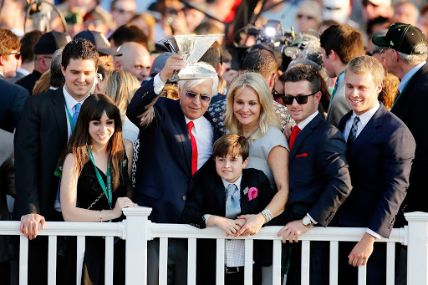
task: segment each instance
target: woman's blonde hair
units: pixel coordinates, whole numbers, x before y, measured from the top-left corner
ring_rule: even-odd
[[[229,132],[243,135],[242,126],[234,115],[233,108],[234,101],[236,92],[239,90],[247,87],[253,89],[258,96],[258,100],[261,106],[259,121],[259,125],[257,130],[249,136],[253,139],[261,137],[267,133],[270,126],[279,127],[279,120],[273,109],[273,99],[271,93],[267,84],[263,77],[259,74],[254,72],[248,72],[242,74],[234,80],[231,84],[227,94],[227,102],[225,116],[225,127]]]
[[[119,108],[122,118],[125,116],[127,107],[132,98],[136,91],[141,85],[137,78],[129,72],[121,70],[111,72],[106,85],[105,92],[108,96],[112,98],[118,108]]]

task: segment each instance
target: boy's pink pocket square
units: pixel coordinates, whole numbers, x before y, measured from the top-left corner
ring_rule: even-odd
[[[256,198],[257,198],[258,194],[258,189],[255,187],[250,187],[248,191],[248,200],[250,201]]]
[[[308,157],[309,155],[309,154],[305,152],[306,153],[301,153],[296,155],[295,158]]]

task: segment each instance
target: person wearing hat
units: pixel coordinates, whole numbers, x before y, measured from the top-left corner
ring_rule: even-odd
[[[52,32],[48,32],[42,35],[34,47],[35,60],[34,64],[34,68],[33,72],[24,77],[15,83],[25,88],[31,95],[36,82],[40,78],[43,73],[49,70],[52,58],[53,53],[58,49],[62,48],[71,40],[69,36],[65,33],[53,31]]]
[[[114,70],[113,57],[120,55],[114,48],[112,48],[106,37],[101,33],[96,31],[88,30],[84,30],[74,36],[74,39],[84,39],[90,41],[96,48],[99,54],[99,60],[100,60],[99,64],[108,70],[112,71]]]
[[[428,212],[428,205],[426,202],[428,198],[428,194],[425,190],[425,185],[426,169],[428,169],[428,135],[424,121],[426,114],[428,103],[428,64],[426,63],[428,52],[428,48],[425,37],[421,30],[413,25],[400,23],[395,23],[389,27],[385,36],[374,36],[372,39],[373,43],[381,48],[385,61],[385,65],[388,71],[400,78],[399,90],[391,110],[396,115],[407,125],[415,139],[416,143],[416,149],[415,156],[410,176],[410,183],[407,193],[407,197],[401,208],[406,212],[419,211]],[[403,225],[405,221],[398,221]],[[400,250],[405,251],[405,247]]]

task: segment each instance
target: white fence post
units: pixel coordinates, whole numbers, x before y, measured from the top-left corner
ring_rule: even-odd
[[[408,243],[407,264],[407,284],[411,284],[428,285],[428,213],[420,212],[413,212],[411,213],[406,213],[405,217],[408,222],[408,232],[407,239]]]
[[[147,280],[147,240],[151,239],[150,226],[151,222],[147,219],[151,212],[151,208],[141,207],[136,208],[124,208],[123,211],[126,217],[124,231],[125,231],[126,245],[126,256],[125,263],[126,267],[125,278],[125,284],[129,285],[132,284],[146,284]]]

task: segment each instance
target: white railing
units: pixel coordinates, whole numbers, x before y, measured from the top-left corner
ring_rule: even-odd
[[[113,284],[113,250],[114,238],[118,237],[126,240],[126,268],[125,272],[126,284],[145,284],[147,279],[147,246],[147,242],[155,238],[160,238],[159,271],[160,284],[166,284],[167,268],[167,254],[168,238],[182,238],[188,240],[188,284],[196,284],[196,239],[201,238],[216,239],[217,244],[216,263],[216,276],[217,284],[223,284],[224,269],[224,250],[225,238],[223,233],[216,228],[198,229],[189,225],[171,224],[156,224],[148,220],[151,208],[137,208],[123,209],[126,218],[123,222],[115,223],[92,223],[48,222],[46,228],[39,235],[49,236],[48,259],[48,284],[55,284],[57,236],[77,236],[77,265],[76,276],[79,284],[81,276],[85,244],[85,236],[104,236],[106,245],[105,272],[105,284]],[[394,285],[394,276],[395,244],[400,243],[408,246],[408,265],[407,284],[428,284],[428,213],[416,213],[405,214],[409,224],[406,228],[394,229],[389,239],[383,239],[379,241],[387,243],[387,285]],[[337,285],[338,267],[338,246],[340,241],[358,241],[366,230],[361,228],[314,228],[302,237],[302,284],[309,285],[309,262],[310,254],[309,247],[311,241],[330,241],[330,285]],[[246,285],[252,285],[252,268],[253,240],[273,240],[273,285],[281,285],[281,239],[276,235],[281,227],[265,227],[257,235],[245,238],[245,269],[244,273]],[[28,260],[28,240],[20,235],[20,247],[19,278],[20,284],[27,284]],[[0,222],[0,235],[19,235],[19,222]],[[360,266],[358,276],[360,284],[365,284],[366,274],[366,268]]]

